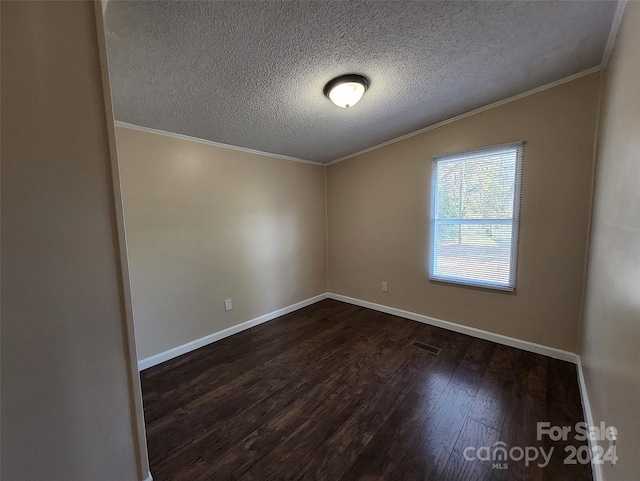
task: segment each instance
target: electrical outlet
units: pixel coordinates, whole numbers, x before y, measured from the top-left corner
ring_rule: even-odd
[[[388,283],[386,282],[382,282],[382,291],[384,292],[388,292]]]
[[[232,305],[232,299],[226,299],[224,302],[225,311],[229,311],[232,310],[233,306]]]

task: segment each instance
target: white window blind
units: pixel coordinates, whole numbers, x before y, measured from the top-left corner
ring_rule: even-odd
[[[515,290],[519,216],[520,181],[524,142],[510,144],[466,152],[440,156],[433,158],[430,268],[429,277],[433,280],[506,290]]]

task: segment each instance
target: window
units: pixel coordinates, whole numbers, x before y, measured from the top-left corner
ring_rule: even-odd
[[[511,291],[515,290],[518,234],[520,177],[524,143],[520,142],[490,148],[440,156],[433,158],[430,264],[429,278],[433,280]]]

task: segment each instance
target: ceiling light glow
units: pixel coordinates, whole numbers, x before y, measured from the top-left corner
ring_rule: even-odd
[[[353,106],[358,103],[369,86],[369,80],[364,76],[355,74],[351,74],[335,78],[326,84],[324,90],[324,94],[337,106],[343,108],[348,108]]]

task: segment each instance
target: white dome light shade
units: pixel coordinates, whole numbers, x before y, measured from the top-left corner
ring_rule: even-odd
[[[329,97],[334,104],[343,108],[347,108],[356,104],[362,97],[365,91],[364,85],[356,82],[346,82],[336,85],[329,93]]]
[[[360,75],[352,74],[339,77],[332,80],[325,86],[324,91],[325,95],[337,106],[343,108],[349,108],[356,104],[362,97],[369,85],[368,79]]]

